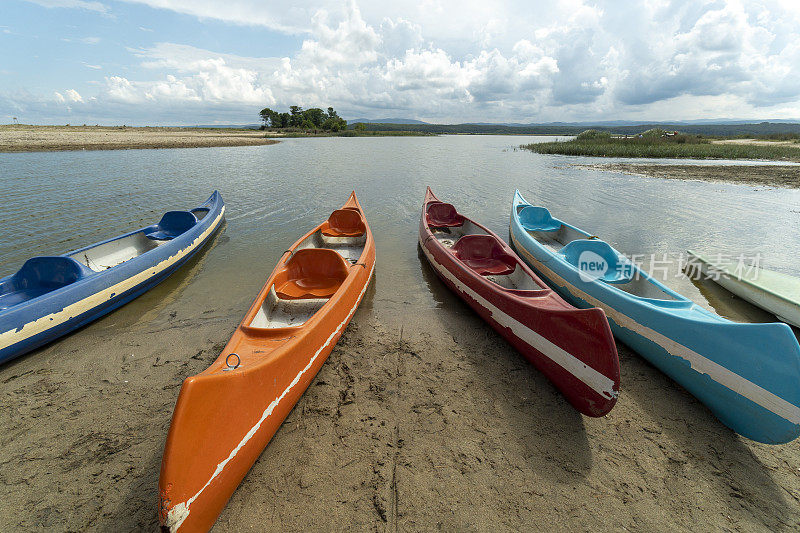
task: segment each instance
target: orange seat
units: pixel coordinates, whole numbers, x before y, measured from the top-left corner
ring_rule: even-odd
[[[366,231],[366,227],[359,212],[353,209],[344,208],[336,210],[332,213],[326,223],[323,224],[321,231],[323,235],[331,237],[355,237],[364,235]]]
[[[456,242],[452,248],[456,256],[466,265],[480,275],[509,275],[516,269],[516,261],[512,256],[506,253],[498,241],[492,235],[465,235]]]
[[[281,271],[275,276],[274,287],[278,298],[290,300],[318,298],[329,298],[333,296],[347,277],[349,268],[345,263],[343,257],[333,250],[312,248],[298,250],[292,256]]]
[[[463,225],[465,220],[463,216],[459,214],[452,204],[440,202],[434,202],[429,204],[427,211],[427,221],[429,226],[442,227],[455,227]]]

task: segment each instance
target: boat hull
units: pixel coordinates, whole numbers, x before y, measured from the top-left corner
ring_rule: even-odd
[[[778,292],[741,279],[733,273],[690,251],[688,256],[696,258],[694,264],[699,268],[700,272],[727,290],[754,305],[774,314],[782,321],[800,328],[800,303],[778,293]],[[760,269],[759,274],[761,278],[765,277],[787,285],[796,293],[800,284],[800,279],[780,273]]]
[[[287,327],[269,330],[248,327],[261,304],[268,296],[277,274],[288,260],[287,255],[312,234],[312,230],[287,251],[218,359],[204,372],[185,380],[176,404],[164,451],[159,482],[159,518],[164,528],[170,531],[208,531],[238,486],[321,368],[350,321],[364,296],[374,271],[375,249],[370,232],[360,260],[351,266],[348,276],[331,300],[299,329]],[[230,370],[232,353],[242,365]]]
[[[522,258],[566,300],[577,307],[600,307],[605,311],[615,336],[673,379],[708,407],[720,421],[741,435],[761,443],[778,444],[793,441],[800,433],[800,348],[790,329],[783,324],[740,324],[729,322],[684,299],[678,300],[666,307],[638,302],[632,297],[598,282],[582,280],[577,271],[569,269],[525,230],[516,216],[518,205],[527,205],[518,193],[512,208],[510,227],[512,244]]]
[[[108,270],[0,312],[0,363],[8,361],[49,343],[73,331],[82,327],[124,305],[149,290],[168,277],[205,246],[222,225],[225,209],[221,197],[216,192],[207,201],[196,209],[206,208],[210,211],[192,230],[170,242],[141,256]],[[71,252],[60,257],[71,256],[78,252]]]
[[[424,207],[420,225],[419,244],[430,265],[441,280],[551,381],[554,385],[577,410],[588,416],[598,417],[607,414],[616,403],[619,391],[619,366],[615,344],[605,316],[600,309],[579,310],[570,307],[547,288],[537,296],[521,295],[527,291],[504,290],[466,267],[433,237],[425,222]],[[488,229],[480,227],[495,237]]]

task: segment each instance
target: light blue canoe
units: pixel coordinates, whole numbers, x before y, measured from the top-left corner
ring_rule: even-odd
[[[511,207],[510,230],[512,243],[522,258],[565,299],[577,307],[601,307],[606,313],[615,336],[673,379],[701,401],[726,425],[741,435],[762,443],[775,444],[790,442],[800,435],[800,346],[790,327],[779,323],[760,324],[732,322],[704,309],[685,297],[671,290],[639,269],[607,243],[577,228],[552,217],[546,208],[529,205],[517,190]]]

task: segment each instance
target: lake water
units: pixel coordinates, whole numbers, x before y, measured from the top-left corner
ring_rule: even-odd
[[[436,137],[407,137],[287,139],[276,145],[252,147],[0,154],[0,189],[3,232],[0,236],[0,277],[14,272],[30,256],[59,254],[157,221],[165,210],[195,207],[217,188],[227,204],[227,225],[208,250],[160,287],[142,297],[155,310],[171,300],[192,311],[189,315],[201,317],[204,308],[242,316],[284,250],[346,200],[349,191],[356,190],[377,242],[376,284],[364,305],[388,324],[403,324],[405,314],[454,304],[417,255],[417,236],[420,208],[427,184],[440,198],[507,238],[509,210],[515,187],[530,201],[548,207],[555,216],[602,237],[625,254],[679,254],[688,249],[720,254],[761,254],[761,265],[800,276],[800,191],[749,186],[649,178],[570,167],[574,164],[597,163],[596,159],[535,154],[516,149],[520,144],[553,139],[546,137],[488,136],[444,136]],[[678,274],[672,263],[665,283],[703,305],[738,320],[769,320],[767,316],[708,283],[695,285]],[[142,306],[123,308],[115,313],[117,325],[138,321]]]

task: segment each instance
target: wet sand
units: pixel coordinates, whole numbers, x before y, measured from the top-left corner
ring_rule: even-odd
[[[263,132],[256,130],[142,127],[62,126],[0,125],[0,152],[23,152],[77,150],[99,150],[212,147],[267,145],[279,142],[265,137]]]
[[[781,141],[760,139],[748,138],[742,139],[722,139],[710,141],[714,144],[723,144],[746,145],[776,146],[798,146],[798,140],[791,140]]]
[[[636,175],[669,179],[695,180],[789,188],[800,188],[800,165],[697,165],[663,164],[617,163],[601,163],[588,165],[573,165],[579,168],[617,172]]]
[[[720,530],[796,530],[800,525],[800,445],[766,446],[736,436],[679,386],[620,344],[623,393],[611,414],[597,420],[580,416],[532,366],[441,284],[421,258],[422,276],[442,309],[422,313],[397,293],[396,302],[408,310],[393,323],[380,322],[374,310],[379,273],[346,331],[323,368],[234,495],[213,531],[411,531],[626,530],[665,531]],[[181,380],[206,368],[223,347],[252,299],[221,300],[189,281],[204,259],[195,258],[181,271],[125,308],[47,347],[0,367],[0,501],[0,531],[155,531],[157,484],[162,449]]]

